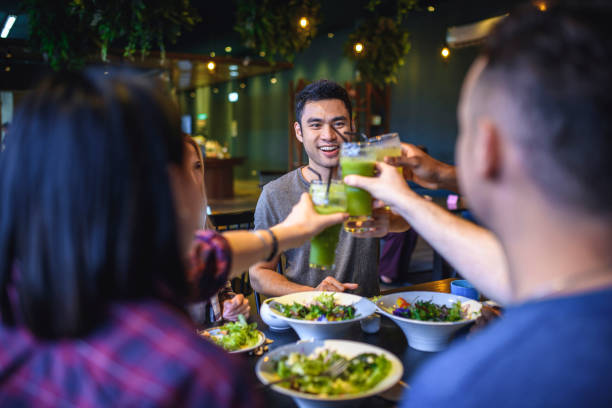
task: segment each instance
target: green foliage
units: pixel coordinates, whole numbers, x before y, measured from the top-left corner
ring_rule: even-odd
[[[401,25],[408,13],[418,7],[418,0],[370,0],[365,8],[371,13],[370,17],[363,21],[350,36],[345,46],[345,54],[351,59],[356,60],[356,67],[364,79],[382,88],[388,83],[397,83],[397,71],[404,63],[404,57],[409,51],[411,47],[409,31]],[[379,11],[382,5],[388,6],[390,2],[392,6],[394,17],[381,15]],[[362,53],[355,53],[353,46],[358,42],[365,46]]]
[[[158,48],[164,57],[166,43],[174,43],[181,34],[181,28],[191,28],[201,20],[196,11],[190,4],[190,0],[73,0],[69,1],[47,0],[24,0],[23,4],[29,16],[31,31],[31,40],[47,58],[54,69],[67,68],[78,68],[84,65],[87,58],[94,50],[99,49],[101,60],[106,61],[109,46],[121,46],[125,56],[132,58],[137,51],[144,57],[154,46]]]
[[[238,0],[237,21],[234,29],[240,33],[245,46],[257,52],[264,52],[267,59],[271,61],[277,58],[293,61],[295,54],[303,50],[309,46],[312,38],[316,35],[317,27],[320,21],[320,0]],[[307,17],[309,22],[307,28],[302,28],[299,24],[301,17]]]

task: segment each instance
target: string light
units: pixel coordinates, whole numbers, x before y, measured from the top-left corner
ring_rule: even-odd
[[[213,61],[210,61],[207,65],[207,67],[209,71],[213,71],[215,69],[216,65]]]
[[[300,26],[305,29],[309,24],[309,22],[307,18],[306,17],[302,17],[301,19],[300,17],[299,24]]]
[[[230,46],[226,46],[225,48],[225,52],[228,53],[230,53],[232,51],[232,47]]]
[[[427,9],[429,12],[433,12],[435,11],[435,7],[431,5],[427,7]]]
[[[450,51],[448,47],[444,47],[441,51],[441,54],[444,59],[448,58],[450,54]]]
[[[354,49],[357,54],[363,52],[364,46],[362,43],[358,42],[356,44],[355,42]]]

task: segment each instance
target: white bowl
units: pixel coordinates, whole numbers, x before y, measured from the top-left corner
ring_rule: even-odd
[[[347,336],[352,326],[376,312],[376,306],[369,300],[360,296],[341,292],[331,292],[310,291],[306,292],[299,292],[279,297],[266,299],[264,304],[268,304],[273,301],[283,304],[292,304],[295,302],[302,304],[310,303],[313,299],[323,294],[334,293],[336,302],[343,305],[353,305],[356,309],[355,316],[353,319],[329,322],[323,321],[312,321],[285,317],[282,313],[268,306],[270,315],[287,323],[293,328],[301,339],[320,339],[343,338]]]
[[[265,384],[278,379],[274,366],[275,362],[284,356],[294,352],[298,352],[306,355],[317,354],[325,349],[335,351],[347,358],[351,358],[362,353],[384,354],[391,363],[391,368],[387,377],[370,390],[362,393],[337,396],[322,396],[300,392],[272,384],[271,389],[282,394],[290,396],[294,399],[298,406],[303,408],[318,407],[339,407],[343,406],[354,407],[357,400],[369,397],[383,392],[394,386],[401,378],[403,374],[403,366],[400,360],[393,354],[381,348],[364,343],[344,340],[303,340],[273,350],[261,357],[258,361],[255,368],[256,374],[260,381]]]
[[[277,314],[272,312],[269,307],[268,303],[264,302],[261,306],[259,312],[262,319],[272,330],[277,331],[283,331],[291,329],[291,327],[286,321],[279,318]]]
[[[481,303],[468,298],[452,294],[422,291],[408,291],[382,296],[376,303],[380,312],[393,320],[403,331],[411,348],[423,351],[433,352],[442,350],[446,348],[455,332],[465,326],[471,323],[480,315]],[[436,322],[415,320],[394,315],[383,308],[393,308],[396,304],[396,300],[400,297],[412,304],[418,300],[427,301],[431,300],[434,304],[441,305],[452,306],[455,302],[460,301],[462,305],[468,307],[471,318],[454,322]]]

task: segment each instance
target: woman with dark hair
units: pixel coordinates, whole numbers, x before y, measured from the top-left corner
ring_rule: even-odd
[[[240,314],[248,319],[250,312],[250,308],[248,300],[241,294],[234,293],[230,282],[226,281],[225,285],[216,293],[207,300],[194,303],[188,306],[188,310],[190,315],[196,324],[203,326],[208,326],[223,320],[237,321]],[[200,204],[201,208],[201,219],[198,227],[204,230],[215,228],[207,215],[207,197],[205,188],[204,177],[205,170],[203,156],[199,146],[191,136],[184,134],[185,150],[185,158],[184,163],[186,170],[192,177],[193,187],[199,194],[201,198]]]
[[[343,221],[343,216],[319,216],[305,195],[285,221],[267,230],[231,232],[222,236],[212,231],[200,232],[193,243],[201,209],[184,166],[184,143],[179,130],[179,115],[166,96],[144,80],[119,73],[106,76],[94,70],[80,74],[60,74],[49,79],[25,98],[13,122],[6,150],[0,157],[0,364],[0,406],[147,406],[184,405],[236,407],[257,405],[241,366],[213,345],[198,337],[183,307],[189,301],[209,298],[231,277],[257,261],[275,256],[278,251],[299,245],[329,225]]]

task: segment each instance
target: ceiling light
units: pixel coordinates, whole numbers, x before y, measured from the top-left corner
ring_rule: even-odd
[[[450,54],[450,51],[448,47],[444,47],[441,51],[441,54],[444,59],[448,58]]]
[[[247,84],[246,86],[246,82],[245,84],[244,82],[240,84],[240,88],[242,89],[246,88]]]
[[[359,43],[355,43],[354,48],[355,52],[359,54],[360,53],[363,51],[364,47],[364,45],[362,43],[358,42]]]
[[[266,56],[266,52],[264,51],[260,51],[259,53],[260,57],[264,57]]]
[[[229,67],[228,67],[230,71],[237,71],[238,69],[238,65],[229,65]]]
[[[216,54],[213,50],[212,53],[211,51],[209,55],[212,57],[215,57],[216,55]]]
[[[271,85],[272,84],[276,84],[278,81],[276,77],[274,76],[272,76],[270,80]]]
[[[435,11],[435,7],[431,5],[427,7],[427,9],[429,12],[433,12]]]
[[[228,94],[228,98],[229,102],[234,102],[238,101],[239,96],[237,92],[232,92]]]
[[[215,69],[216,65],[213,61],[210,61],[207,65],[208,70],[213,71]]]
[[[302,28],[306,28],[309,24],[309,22],[307,18],[305,17],[303,17],[299,20],[299,24]]]
[[[11,29],[13,26],[17,18],[17,16],[13,15],[8,15],[1,33],[0,34],[0,38],[7,38]]]
[[[230,46],[226,46],[225,48],[225,52],[230,53],[232,51],[232,47]]]
[[[330,39],[334,37],[334,33],[331,32],[327,34],[328,38],[330,38]]]
[[[239,76],[239,72],[237,71],[230,71],[229,75],[231,76],[229,77],[237,77]]]

